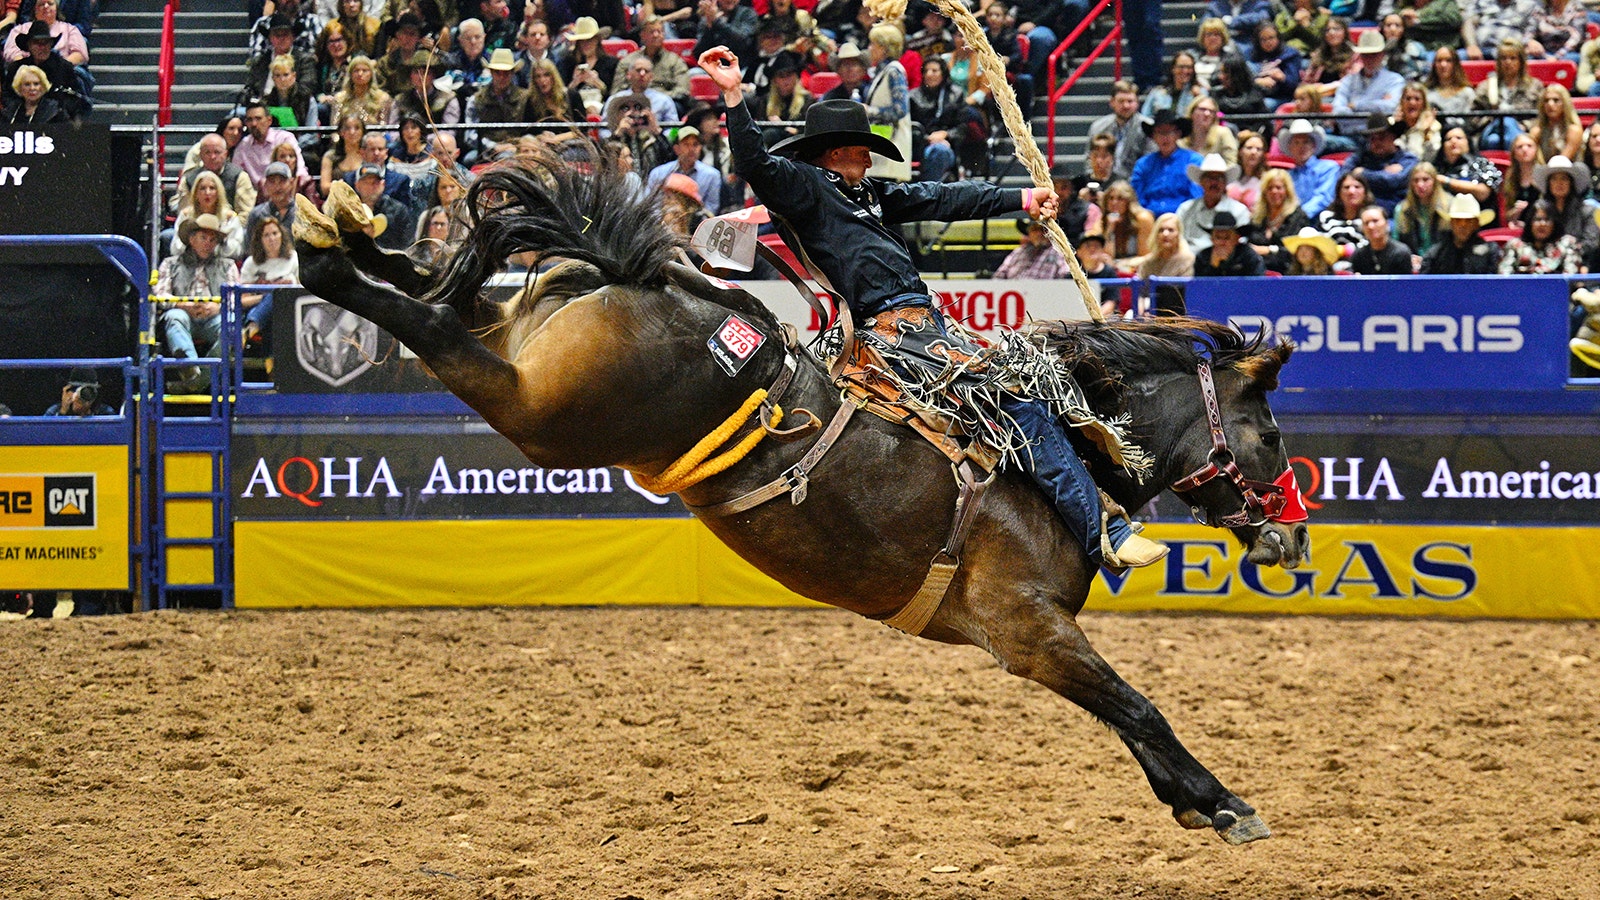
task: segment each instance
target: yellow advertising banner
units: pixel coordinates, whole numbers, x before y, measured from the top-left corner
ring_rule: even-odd
[[[0,587],[11,589],[130,589],[132,580],[128,544],[130,522],[128,473],[130,449],[121,445],[76,445],[72,446],[0,446]]]
[[[242,607],[679,604],[750,606],[812,605],[743,562],[693,519],[548,519],[422,521],[236,522],[236,603]],[[1120,577],[1097,577],[1088,608],[1119,611],[1177,610],[1283,614],[1359,614],[1529,618],[1600,618],[1600,578],[1593,574],[1585,548],[1600,545],[1600,528],[1377,525],[1313,525],[1314,563],[1293,571],[1252,566],[1231,534],[1199,526],[1155,524],[1147,532],[1174,548],[1164,563]]]

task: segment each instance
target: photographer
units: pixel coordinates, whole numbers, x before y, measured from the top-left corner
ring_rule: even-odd
[[[676,157],[653,112],[635,99],[612,107],[607,123],[611,137],[625,145],[633,156],[635,169],[643,176],[648,175],[651,170]]]
[[[62,389],[61,401],[45,410],[44,416],[78,417],[115,415],[115,411],[100,400],[100,385],[96,374],[92,369],[75,368],[70,371],[68,380]]]

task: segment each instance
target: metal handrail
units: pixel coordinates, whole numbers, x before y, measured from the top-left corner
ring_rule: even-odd
[[[1047,161],[1053,165],[1055,161],[1056,111],[1060,98],[1073,87],[1109,47],[1113,48],[1114,58],[1113,78],[1121,79],[1123,20],[1122,0],[1101,0],[1083,18],[1078,25],[1053,51],[1048,59],[1049,89],[1047,100]],[[1114,24],[1107,34],[1078,65],[1063,83],[1057,84],[1060,57],[1096,20],[1109,4],[1114,7]]]

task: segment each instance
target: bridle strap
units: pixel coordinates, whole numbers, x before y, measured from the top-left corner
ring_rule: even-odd
[[[1225,475],[1243,497],[1243,507],[1236,512],[1219,516],[1191,502],[1191,512],[1199,523],[1213,527],[1226,528],[1261,525],[1281,513],[1286,503],[1283,488],[1279,485],[1246,479],[1238,468],[1223,429],[1222,417],[1210,363],[1204,359],[1196,365],[1211,438],[1212,448],[1204,465],[1171,485],[1173,491],[1182,495],[1192,491],[1221,475]]]

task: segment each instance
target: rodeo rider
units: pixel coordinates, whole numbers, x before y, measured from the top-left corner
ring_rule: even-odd
[[[910,221],[982,218],[1024,209],[1034,217],[1055,218],[1059,199],[1051,189],[1004,189],[982,182],[904,184],[866,177],[873,152],[903,162],[902,154],[890,140],[871,132],[863,105],[849,100],[822,101],[807,110],[804,132],[767,149],[744,101],[738,58],[725,46],[707,50],[698,61],[723,93],[735,169],[772,213],[785,219],[814,263],[841,294],[859,324],[892,310],[921,309],[900,317],[900,361],[914,361],[936,373],[949,365],[944,352],[978,353],[978,348],[951,334],[899,235],[888,227]],[[1136,534],[1126,517],[1103,518],[1099,492],[1075,452],[1057,415],[1043,402],[1005,392],[999,404],[1027,442],[1027,452],[1016,455],[1086,551],[1091,563],[1119,568],[1153,564],[1165,556],[1169,548]]]

